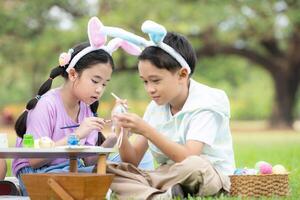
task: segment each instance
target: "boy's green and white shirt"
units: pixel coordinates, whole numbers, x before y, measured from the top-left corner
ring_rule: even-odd
[[[169,104],[165,105],[157,105],[153,100],[148,106],[144,115],[144,120],[154,127],[155,127],[157,131],[173,141],[181,144],[185,144],[187,140],[195,140],[203,142],[205,144],[202,152],[210,161],[216,169],[226,175],[234,174],[235,164],[232,143],[232,139],[229,126],[230,112],[230,107],[228,98],[224,91],[206,86],[190,79],[189,93],[186,101],[181,111],[172,116]],[[165,155],[153,144],[149,140],[149,146],[153,155],[159,164],[163,164],[173,162]]]

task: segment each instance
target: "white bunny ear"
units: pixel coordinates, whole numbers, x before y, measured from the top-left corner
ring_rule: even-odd
[[[131,43],[141,47],[146,47],[152,44],[148,41],[144,38],[132,33],[125,30],[121,28],[115,27],[104,26],[102,30],[103,33],[111,37],[118,38],[120,38]]]
[[[103,25],[100,20],[96,17],[93,17],[89,20],[88,25],[88,34],[90,45],[95,48],[99,48],[105,44],[106,40],[106,35],[100,30],[103,29]]]
[[[156,44],[158,44],[162,42],[167,33],[166,29],[161,25],[156,23],[157,22],[150,21],[152,20],[148,20],[143,23],[141,28],[143,32],[148,34],[151,40]]]
[[[142,50],[136,45],[126,41],[119,38],[115,38],[110,41],[109,42],[106,47],[107,51],[108,51],[112,54],[115,51],[120,47],[126,52],[129,54],[136,56],[140,55],[140,54]]]

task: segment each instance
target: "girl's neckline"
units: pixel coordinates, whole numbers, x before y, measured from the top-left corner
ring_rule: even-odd
[[[74,124],[76,124],[80,123],[81,115],[82,111],[81,113],[81,106],[82,102],[80,100],[79,105],[79,109],[76,117],[76,121],[74,121],[70,115],[69,115],[65,106],[63,100],[61,93],[62,88],[61,87],[56,89],[57,95],[59,99],[59,101],[64,110],[63,111],[70,121],[71,122]]]

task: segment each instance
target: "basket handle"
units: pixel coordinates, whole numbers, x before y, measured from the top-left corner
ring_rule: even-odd
[[[53,178],[49,178],[47,184],[48,182],[48,184],[53,191],[63,200],[73,200],[75,199],[62,188],[64,187],[60,187],[62,186],[58,184]]]

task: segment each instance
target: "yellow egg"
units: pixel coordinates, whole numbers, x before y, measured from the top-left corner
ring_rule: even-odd
[[[273,173],[276,174],[286,174],[287,172],[287,171],[283,165],[278,164],[274,166],[273,169]]]

